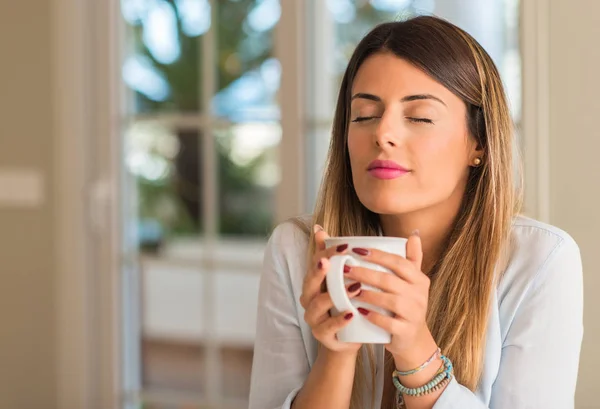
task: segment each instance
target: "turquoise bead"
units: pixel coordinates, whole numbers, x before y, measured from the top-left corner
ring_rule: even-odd
[[[440,357],[443,362],[444,366],[444,371],[436,376],[426,384],[420,387],[416,388],[408,388],[401,384],[398,376],[393,376],[393,383],[396,388],[400,394],[404,395],[413,396],[419,396],[424,395],[430,392],[438,386],[442,382],[446,379],[451,379],[453,375],[452,368],[453,370],[453,366],[450,360],[446,356],[442,355]]]

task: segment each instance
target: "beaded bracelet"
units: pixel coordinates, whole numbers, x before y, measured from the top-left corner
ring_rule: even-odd
[[[414,374],[426,368],[437,356],[441,354],[441,350],[442,349],[438,348],[437,349],[429,359],[417,368],[407,371],[403,371],[395,370],[393,376],[406,376]]]
[[[436,391],[444,388],[450,383],[451,379],[452,378],[446,378],[438,384],[430,389],[428,392],[415,395],[412,395],[417,397],[425,395],[428,393],[432,393]],[[395,392],[397,392],[396,401],[396,408],[399,409],[404,409],[405,407],[405,403],[403,395],[398,391]]]
[[[403,394],[396,388],[396,395],[395,402],[396,402],[395,409],[406,409]],[[450,382],[451,378],[446,378],[441,382],[437,385],[431,388],[430,393],[432,393],[438,390],[443,388]],[[441,365],[433,376],[434,378],[440,374],[445,372],[446,366],[444,362],[442,361]]]
[[[394,374],[393,378],[393,382],[398,392],[403,395],[414,396],[422,396],[433,392],[441,388],[449,383],[453,376],[453,366],[450,360],[446,356],[442,355],[439,357],[442,359],[444,368],[443,371],[435,375],[431,381],[421,387],[415,388],[408,388],[401,384],[398,377]]]

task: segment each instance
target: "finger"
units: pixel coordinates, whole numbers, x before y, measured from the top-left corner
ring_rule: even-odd
[[[393,294],[363,290],[356,298],[357,300],[376,307],[379,307],[392,313],[397,317],[404,318],[410,313],[411,306],[413,302],[409,298],[400,296]]]
[[[324,258],[328,259],[336,255],[342,255],[348,252],[348,244],[344,243],[335,245],[320,251],[317,251],[313,257],[313,262],[318,266],[318,262]]]
[[[321,286],[324,280],[329,267],[329,262],[327,258],[319,258],[314,267],[309,269],[303,283],[302,294],[300,298],[300,304],[306,309],[307,309],[314,297],[321,293]]]
[[[330,295],[327,293],[321,293],[313,298],[308,307],[305,311],[304,318],[306,322],[309,326],[314,327],[330,317],[328,313],[334,307]],[[347,286],[347,290],[349,298],[355,298],[361,291],[361,287],[360,283],[353,283]]]
[[[397,275],[358,266],[345,266],[346,277],[361,283],[367,285],[377,288],[385,292],[398,295],[401,294],[406,293],[406,287],[410,284]]]
[[[307,324],[311,327],[315,327],[330,317],[328,313],[333,306],[331,299],[327,293],[321,293],[313,298],[308,307],[305,311],[304,315],[304,319]]]
[[[302,295],[300,299],[301,305],[306,308],[311,299],[318,293],[322,292],[321,289],[326,275],[330,267],[329,258],[335,255],[340,255],[346,253],[348,248],[348,244],[342,244],[325,249],[317,253],[313,259],[314,266],[309,269],[304,279]]]
[[[359,255],[364,260],[378,265],[388,269],[401,278],[411,283],[416,282],[420,277],[420,271],[415,267],[414,263],[401,256],[376,249],[352,248],[352,252]]]
[[[348,245],[347,243],[344,243],[340,244],[334,245],[328,248],[327,248],[319,253],[321,257],[331,258],[332,257],[336,255],[340,255],[344,254],[348,252]]]
[[[325,239],[329,237],[329,235],[324,231],[323,227],[317,224],[315,224],[313,228],[316,246],[317,251],[320,251],[325,250],[326,246],[325,243]]]
[[[406,248],[406,255],[408,260],[412,261],[418,270],[421,271],[423,255],[421,238],[420,237],[419,230],[416,230],[409,236]]]
[[[354,314],[350,311],[346,311],[335,317],[330,317],[326,320],[317,326],[313,327],[313,333],[316,338],[326,339],[326,338],[334,336],[343,328],[349,324],[354,318]]]
[[[410,325],[407,321],[400,319],[381,314],[375,311],[359,307],[358,309],[359,313],[363,315],[366,319],[375,325],[383,329],[387,332],[393,335],[400,334],[405,331],[406,327]]]

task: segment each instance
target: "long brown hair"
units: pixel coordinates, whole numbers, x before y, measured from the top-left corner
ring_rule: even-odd
[[[375,53],[388,52],[413,64],[462,99],[466,105],[469,131],[483,150],[483,165],[471,170],[460,211],[446,240],[442,255],[430,273],[431,283],[427,321],[434,338],[445,354],[454,362],[456,380],[474,392],[481,375],[490,300],[495,287],[496,270],[507,244],[512,220],[520,204],[520,195],[514,183],[513,144],[513,128],[508,105],[499,73],[489,55],[469,34],[445,20],[429,16],[420,16],[408,20],[381,24],[368,33],[355,49],[343,78],[337,103],[326,169],[312,222],[322,225],[331,236],[378,235],[379,217],[360,203],[353,185],[347,146],[347,138],[352,84],[359,68],[366,58]],[[359,355],[352,397],[352,408],[362,406],[361,392],[368,381],[363,375],[363,362]],[[374,391],[373,349],[368,348],[372,376],[370,390]],[[314,237],[311,233],[309,251],[314,252]]]

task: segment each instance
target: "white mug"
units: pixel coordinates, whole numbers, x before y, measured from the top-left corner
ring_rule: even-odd
[[[387,273],[393,274],[390,270],[378,265],[364,261],[359,255],[352,252],[352,248],[372,248],[405,257],[407,239],[403,238],[376,236],[368,236],[364,237],[333,237],[325,239],[326,247],[328,248],[348,243],[348,250],[346,254],[333,256],[329,259],[330,267],[326,277],[327,289],[334,305],[331,312],[333,316],[349,311],[353,313],[352,321],[337,333],[337,337],[341,342],[371,344],[387,344],[391,342],[391,334],[367,320],[368,319],[358,312],[357,307],[362,307],[388,316],[392,316],[391,312],[354,299],[350,299],[347,293],[347,286],[354,281],[346,279],[343,269],[346,264],[350,266],[359,266]],[[380,290],[362,283],[361,289],[380,292]]]

